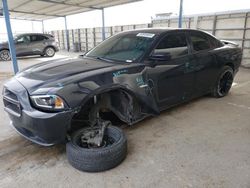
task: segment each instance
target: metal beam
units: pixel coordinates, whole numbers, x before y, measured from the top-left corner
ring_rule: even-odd
[[[18,13],[28,14],[35,15],[44,16],[59,17],[64,17],[60,15],[47,14],[39,13],[31,12],[21,11],[13,10],[9,10],[9,12]]]
[[[23,2],[20,4],[12,8],[12,9],[16,9],[21,7],[33,1],[34,0],[28,0],[24,2]]]
[[[69,45],[69,33],[67,25],[67,19],[65,15],[64,17],[65,28],[66,36],[66,40],[67,50],[68,52],[70,48]]]
[[[31,21],[35,21],[36,23],[36,21],[40,22],[42,20],[36,19],[30,19],[26,18],[28,19],[24,18],[12,17],[11,18],[11,19],[20,20]],[[0,15],[1,17],[1,13]]]
[[[47,2],[55,4],[64,5],[76,7],[81,8],[88,8],[98,10],[102,9],[100,8],[99,8],[91,6],[85,6],[78,4],[69,3],[65,2],[60,2],[52,0],[37,0],[40,1]]]
[[[105,17],[104,8],[102,8],[101,12],[102,10],[102,40],[105,40]]]
[[[19,71],[16,57],[16,51],[14,42],[13,37],[10,21],[9,12],[8,7],[7,0],[2,0],[3,13],[4,15],[6,26],[8,37],[8,41],[11,57],[13,65],[14,72],[15,74]]]
[[[183,7],[183,0],[180,0],[180,5],[179,12],[179,16],[178,27],[181,28],[182,28],[182,21]]]

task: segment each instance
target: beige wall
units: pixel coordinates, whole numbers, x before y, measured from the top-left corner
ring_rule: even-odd
[[[239,46],[243,48],[243,64],[250,63],[250,13],[241,13],[240,12],[236,13],[215,15],[207,15],[187,17],[183,18],[183,28],[191,28],[204,30],[213,34],[217,37],[221,39],[230,40],[239,44]],[[85,51],[89,50],[102,41],[102,28],[80,28],[82,29],[69,30],[69,34],[70,50],[73,50],[73,42],[80,42],[81,46],[81,51]],[[170,18],[172,19],[157,20],[153,20],[151,24],[130,25],[107,27],[105,29],[105,34],[107,38],[112,35],[122,31],[136,29],[140,28],[157,27],[171,27],[178,28],[178,18]],[[58,39],[61,49],[66,49],[66,36],[65,31],[53,31],[49,33],[52,33]]]

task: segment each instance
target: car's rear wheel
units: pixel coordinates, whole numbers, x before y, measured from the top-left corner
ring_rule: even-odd
[[[66,151],[69,163],[78,170],[90,172],[98,172],[107,170],[115,167],[121,163],[125,158],[127,154],[127,140],[122,130],[117,127],[113,126],[108,126],[105,130],[102,144],[99,148],[82,142],[83,138],[82,135],[89,131],[89,130],[93,128],[84,128],[79,130],[71,137],[71,141],[66,144]]]
[[[233,82],[234,76],[233,70],[232,68],[228,66],[224,66],[220,73],[215,86],[213,90],[212,95],[213,96],[217,98],[223,97],[226,96],[231,88]]]
[[[1,50],[0,53],[0,60],[5,61],[10,61],[11,59],[10,51],[8,50]]]
[[[47,47],[45,50],[45,55],[48,57],[53,57],[55,54],[55,49],[52,47]]]

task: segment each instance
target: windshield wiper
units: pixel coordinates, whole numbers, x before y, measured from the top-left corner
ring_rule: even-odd
[[[101,60],[108,62],[113,62],[113,61],[104,57],[94,56],[88,56],[86,57],[91,57],[96,59]]]

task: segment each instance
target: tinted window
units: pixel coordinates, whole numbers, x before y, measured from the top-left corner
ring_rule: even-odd
[[[171,58],[174,58],[182,56],[188,54],[188,48],[185,34],[183,33],[179,33],[181,34],[170,34],[166,36],[166,37],[162,39],[155,49],[153,53],[156,54],[170,55]]]
[[[26,43],[30,42],[30,36],[19,36],[21,37],[17,37],[16,41],[18,42],[16,43]]]
[[[221,42],[218,40],[210,36],[209,37],[211,48],[215,48],[222,47],[223,46]]]
[[[48,39],[47,37],[40,35],[31,35],[31,41],[34,41],[32,42],[37,41],[42,41]]]
[[[197,33],[192,33],[190,34],[192,45],[193,43],[193,50],[195,51],[199,51],[206,50],[211,48],[210,43],[207,37],[204,35]]]

